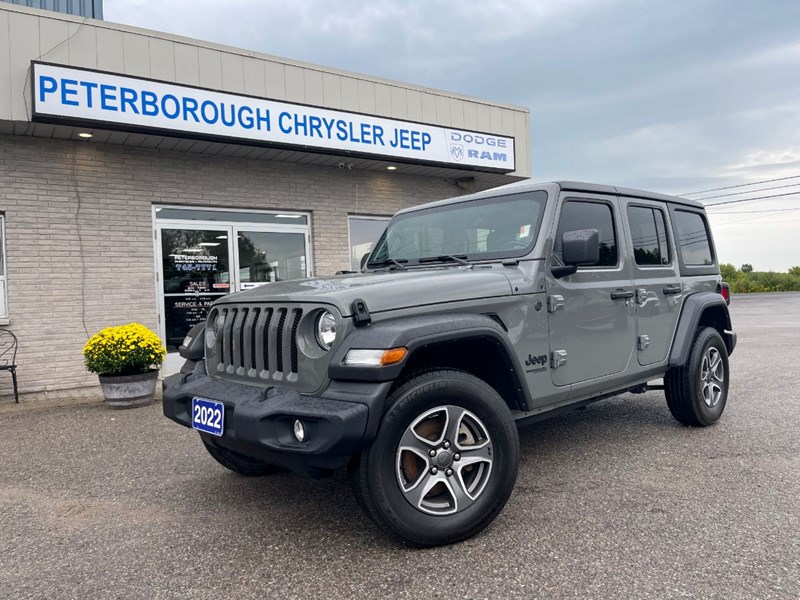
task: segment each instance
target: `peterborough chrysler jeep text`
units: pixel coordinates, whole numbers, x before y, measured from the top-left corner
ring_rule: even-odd
[[[181,373],[164,379],[164,414],[172,420],[197,430],[210,455],[230,470],[245,475],[261,475],[284,469],[319,478],[347,465],[359,504],[382,530],[411,545],[429,546],[458,542],[478,533],[500,513],[514,488],[519,458],[518,425],[616,394],[663,388],[670,412],[682,424],[705,427],[719,419],[725,407],[729,380],[728,358],[737,342],[729,320],[727,285],[721,281],[712,238],[702,205],[685,199],[601,185],[565,182],[507,188],[428,204],[397,213],[358,273],[274,283],[217,300],[205,323],[192,329],[180,350],[186,361]],[[663,378],[664,386],[647,384]]]

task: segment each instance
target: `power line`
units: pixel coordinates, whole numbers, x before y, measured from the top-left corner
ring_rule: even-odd
[[[789,223],[800,222],[800,220],[792,219],[791,220],[771,221],[759,221],[753,222],[754,225],[777,224]],[[725,223],[717,225],[719,227],[729,225],[741,225],[745,222],[741,221],[738,221],[734,223]]]
[[[800,186],[800,183],[793,183],[784,185],[762,188],[755,190],[744,191],[738,192],[734,192],[712,196],[708,196],[698,200],[703,201],[718,198],[763,192],[772,190],[781,189]]]
[[[740,214],[763,213],[783,212],[790,211],[795,211],[800,210],[800,207],[796,208],[770,209],[763,210],[727,211],[720,211],[712,213],[715,215]]]
[[[722,205],[746,202],[761,200],[765,200],[774,198],[790,196],[797,196],[800,192],[791,192],[789,193],[776,194],[751,198],[742,199],[730,200],[705,205],[704,204],[705,208],[709,208]]]
[[[778,178],[743,184],[722,187],[688,193],[680,194],[680,196],[688,196],[730,189],[753,186],[761,184],[800,178],[800,174],[795,176],[791,176]],[[755,192],[760,190],[752,190]]]

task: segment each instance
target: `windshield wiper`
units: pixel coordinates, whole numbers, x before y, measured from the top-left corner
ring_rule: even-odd
[[[465,266],[469,266],[471,263],[466,260],[466,255],[442,255],[438,256],[426,257],[418,259],[418,263],[441,262],[455,262],[461,265]]]
[[[377,266],[378,267],[383,267],[392,266],[400,270],[405,270],[406,268],[403,263],[407,263],[409,261],[406,259],[393,259],[389,258],[382,261],[369,262],[367,265],[368,268]]]

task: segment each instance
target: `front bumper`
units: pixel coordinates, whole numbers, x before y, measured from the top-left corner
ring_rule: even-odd
[[[225,406],[224,433],[219,437],[201,433],[203,438],[217,445],[288,469],[303,475],[319,477],[345,465],[349,459],[372,441],[390,383],[333,382],[321,396],[308,396],[291,389],[272,387],[264,388],[215,379],[208,376],[203,361],[196,363],[192,372],[176,374],[163,379],[163,409],[165,416],[190,429],[192,398],[196,396],[221,401]],[[292,433],[293,423],[297,418],[304,422],[307,438],[301,443],[296,441]]]

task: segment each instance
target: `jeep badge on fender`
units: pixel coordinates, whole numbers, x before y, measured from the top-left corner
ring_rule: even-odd
[[[163,414],[180,424],[195,429],[208,453],[224,467],[242,475],[265,475],[284,470],[316,478],[346,467],[359,505],[382,531],[408,545],[427,547],[459,542],[479,533],[502,511],[514,488],[519,461],[518,426],[613,395],[664,389],[668,409],[680,423],[696,427],[712,425],[725,411],[730,375],[728,358],[736,345],[712,236],[702,204],[685,199],[602,185],[560,182],[484,192],[407,209],[395,215],[359,273],[272,283],[216,300],[205,323],[194,326],[179,350],[186,361],[180,373],[164,379]],[[493,145],[489,138],[469,142]]]

